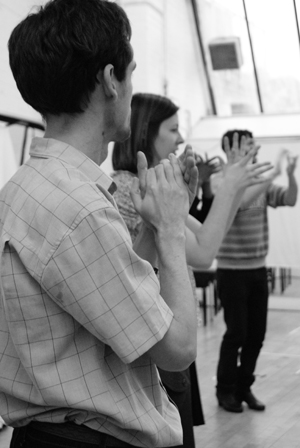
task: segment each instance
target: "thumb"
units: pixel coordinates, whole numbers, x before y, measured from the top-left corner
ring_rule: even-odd
[[[139,183],[139,187],[141,194],[142,199],[145,195],[147,183],[147,171],[148,165],[146,157],[144,153],[140,151],[137,154],[137,167]]]
[[[198,170],[196,166],[190,170],[190,177],[188,186],[191,193],[195,195],[196,193],[197,188],[198,184]]]

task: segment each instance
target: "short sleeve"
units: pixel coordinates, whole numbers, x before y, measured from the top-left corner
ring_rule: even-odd
[[[62,241],[45,268],[42,277],[42,286],[50,297],[64,310],[82,325],[100,341],[110,346],[124,363],[131,362],[140,356],[161,340],[171,324],[173,314],[160,295],[158,280],[150,264],[142,259],[133,251],[130,237],[117,210],[112,206],[91,213],[82,220]]]

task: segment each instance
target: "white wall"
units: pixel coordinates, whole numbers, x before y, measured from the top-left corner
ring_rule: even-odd
[[[0,65],[1,69],[0,74],[0,114],[16,116],[23,118],[32,119],[30,120],[41,122],[40,115],[24,102],[19,93],[14,80],[9,66],[9,62],[7,44],[10,35],[13,29],[22,19],[26,17],[35,4],[43,4],[43,0],[0,0]]]
[[[237,116],[222,118],[211,117],[203,118],[194,128],[189,141],[197,152],[203,156],[206,152],[209,158],[218,155],[225,157],[220,144],[221,137],[227,130],[240,129],[247,129],[252,131],[257,143],[261,146],[258,157],[259,161],[268,161],[274,164],[281,149],[288,149],[293,155],[298,156],[298,165],[295,171],[295,177],[300,188],[300,114],[289,114],[287,115]],[[268,266],[275,267],[289,267],[300,270],[300,197],[298,201],[295,207],[280,207],[276,209],[269,208],[268,212],[270,224],[270,248],[267,260]],[[276,179],[275,183],[281,185],[287,185],[286,164],[283,164],[282,175]]]
[[[130,20],[133,32],[132,40],[137,66],[133,81],[135,92],[150,92],[169,96],[180,108],[180,122],[183,133],[187,135],[200,117],[207,115],[210,110],[210,102],[208,97],[204,72],[190,0],[123,0],[119,2],[125,10]]]
[[[160,94],[166,94],[180,106],[179,116],[182,133],[186,138],[201,116],[205,116],[210,109],[209,99],[206,88],[206,84],[190,1],[186,0],[118,0],[119,4],[125,9],[131,23],[133,33],[132,40],[137,66],[133,79],[134,92],[150,92]],[[41,121],[40,116],[29,106],[22,99],[17,89],[9,67],[7,44],[11,31],[29,12],[34,5],[44,4],[47,0],[0,0],[0,113]],[[13,140],[19,145],[16,149],[19,153],[20,133],[18,129],[18,135],[13,135]],[[109,158],[103,166],[106,171],[111,172],[111,163]],[[13,134],[17,133],[12,128]]]
[[[200,51],[190,0],[119,0],[118,2],[125,10],[132,25],[132,45],[134,50],[137,67],[133,76],[133,84],[134,92],[146,92],[166,95],[170,98],[180,107],[179,112],[180,129],[184,138],[188,138],[193,128],[200,118],[207,115],[211,108]],[[111,150],[103,168],[108,172],[112,172],[111,159]]]

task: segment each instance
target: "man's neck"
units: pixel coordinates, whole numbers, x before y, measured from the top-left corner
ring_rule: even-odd
[[[76,116],[63,115],[57,116],[50,116],[47,121],[46,131],[44,137],[47,138],[52,138],[66,143],[84,153],[88,157],[93,160],[96,164],[101,165],[107,156],[108,146],[109,141],[101,125],[101,120],[94,120],[85,113],[83,113]]]

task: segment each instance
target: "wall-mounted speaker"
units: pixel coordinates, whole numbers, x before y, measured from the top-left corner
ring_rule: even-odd
[[[208,46],[210,54],[212,66],[213,70],[218,70],[239,69],[243,63],[241,50],[240,39],[237,37],[229,37],[227,38],[221,38],[210,42]]]

